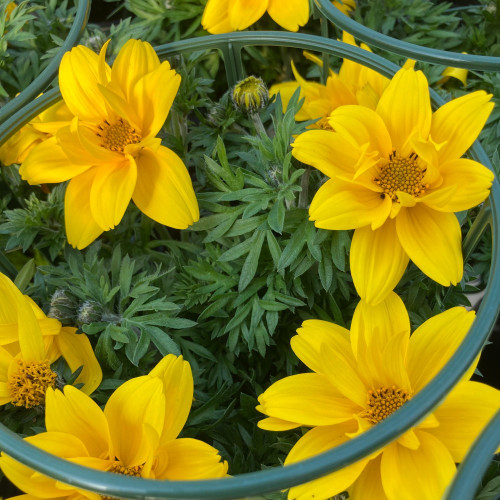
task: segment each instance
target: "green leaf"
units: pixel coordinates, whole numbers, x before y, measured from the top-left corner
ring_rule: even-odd
[[[238,291],[241,292],[245,289],[252,280],[257,270],[258,264],[259,259],[265,235],[265,231],[260,231],[255,234],[257,235],[251,239],[255,240],[253,246],[248,254],[246,259],[244,263],[240,274],[240,278],[238,286]]]
[[[179,329],[190,328],[198,324],[196,322],[188,319],[175,317],[177,318],[165,318],[163,322],[163,326],[173,329]]]
[[[278,264],[278,271],[282,270],[289,266],[296,260],[300,253],[303,247],[306,242],[305,238],[307,229],[309,222],[305,220],[297,229],[293,234],[283,251]]]
[[[217,260],[223,262],[228,262],[233,261],[250,251],[255,242],[255,235],[251,238],[249,238],[229,249],[222,254],[220,256]]]
[[[151,340],[149,334],[144,330],[142,330],[138,340],[135,344],[130,342],[126,347],[125,351],[127,356],[131,363],[137,366],[142,358],[148,350],[149,345]]]
[[[269,213],[268,218],[268,223],[270,228],[277,233],[282,234],[285,217],[285,209],[284,205],[283,200],[277,200],[274,204]]]
[[[24,265],[19,272],[14,280],[14,283],[21,292],[24,292],[26,288],[33,278],[36,268],[34,259],[29,259]]]
[[[179,356],[181,352],[178,346],[168,334],[159,328],[154,326],[143,326],[144,330],[150,335],[151,339],[162,355],[173,354]]]
[[[266,233],[267,243],[275,268],[278,268],[278,264],[281,254],[281,248],[277,240],[271,231],[267,229]]]

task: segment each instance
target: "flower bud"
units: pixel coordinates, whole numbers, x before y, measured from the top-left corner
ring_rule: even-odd
[[[250,76],[235,84],[232,93],[232,98],[234,106],[240,111],[250,113],[254,113],[263,108],[267,105],[269,98],[269,92],[266,85],[260,77]]]

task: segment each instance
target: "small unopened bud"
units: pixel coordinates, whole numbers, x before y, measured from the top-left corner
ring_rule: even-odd
[[[91,301],[84,301],[81,305],[78,311],[77,320],[77,324],[82,325],[92,323],[101,320],[102,312],[100,305],[98,303]]]
[[[266,85],[260,77],[250,76],[234,85],[232,95],[232,100],[236,108],[241,111],[249,113],[254,113],[263,108],[267,105],[269,98],[269,92]]]
[[[75,307],[74,302],[71,296],[63,289],[57,289],[54,293],[51,299],[49,313],[48,311],[48,316],[59,320],[70,319],[74,317],[75,311]]]

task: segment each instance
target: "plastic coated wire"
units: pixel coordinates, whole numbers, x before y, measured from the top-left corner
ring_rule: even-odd
[[[495,178],[490,199],[493,225],[493,257],[489,282],[475,322],[462,343],[450,360],[428,385],[395,413],[364,434],[336,448],[310,459],[282,468],[278,467],[261,471],[243,474],[230,478],[194,481],[165,481],[142,479],[106,473],[80,466],[47,453],[29,444],[7,428],[0,426],[0,446],[7,454],[42,473],[68,484],[109,496],[133,499],[234,499],[280,490],[318,478],[356,461],[385,445],[417,423],[437,405],[460,379],[482,348],[495,322],[498,311],[498,297],[500,293],[500,268],[497,257],[500,251],[500,185]],[[232,50],[237,54],[246,45],[281,45],[326,52],[331,55],[345,57],[373,68],[388,76],[392,75],[399,67],[382,58],[356,47],[310,35],[275,32],[247,33],[243,32],[201,38],[173,43],[157,48],[161,57],[202,49]],[[57,100],[59,94],[54,90],[34,101],[24,115],[25,119],[36,116],[41,110]],[[475,143],[470,151],[472,158],[491,168],[488,158],[479,143]],[[445,102],[431,90],[432,101],[439,106]]]
[[[499,410],[475,442],[467,454],[460,466],[454,480],[448,489],[443,500],[469,499],[473,499],[479,482],[486,471],[497,448],[500,444],[500,410]]]
[[[60,62],[65,52],[71,49],[81,38],[89,17],[91,0],[78,0],[77,10],[73,24],[63,44],[57,54],[31,84],[17,96],[0,109],[0,124],[4,123],[10,117],[33,100],[52,82],[58,71]],[[13,129],[12,133],[16,132]]]
[[[500,71],[500,57],[470,55],[429,48],[396,39],[368,28],[351,19],[340,11],[328,0],[314,0],[316,6],[323,16],[329,19],[332,23],[363,41],[371,45],[405,57],[422,61],[473,70],[486,71]]]

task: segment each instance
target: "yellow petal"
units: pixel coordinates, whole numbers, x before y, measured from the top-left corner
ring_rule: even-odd
[[[439,422],[439,426],[426,431],[438,438],[448,449],[451,453],[455,462],[461,462],[475,440],[490,420],[500,408],[500,391],[494,388],[478,382],[461,382],[451,391],[444,401],[434,412]]]
[[[420,203],[413,208],[402,208],[396,219],[397,236],[404,250],[412,261],[430,278],[444,286],[455,285],[461,280],[463,272],[463,262],[461,246],[461,230],[456,216],[452,213],[438,212]]]
[[[202,16],[201,23],[203,28],[213,34],[227,33],[233,31],[228,14],[228,8],[230,0],[208,0]]]
[[[374,305],[384,300],[400,280],[408,264],[408,256],[399,242],[394,221],[388,219],[380,229],[374,231],[369,227],[356,229],[352,241],[350,253],[350,260],[351,272],[354,284],[358,293],[365,302]]]
[[[20,173],[23,179],[34,185],[44,183],[55,183],[65,181],[83,172],[89,168],[89,165],[74,165],[68,158],[58,143],[56,137],[52,137],[34,147],[20,167]]]
[[[153,455],[158,445],[164,422],[165,412],[165,397],[163,391],[163,384],[159,378],[147,376],[143,376],[129,380],[116,389],[107,402],[104,412],[109,424],[111,439],[116,457],[127,467],[142,464]]]
[[[383,488],[389,500],[434,500],[441,499],[446,488],[451,481],[456,469],[453,459],[444,444],[433,436],[423,431],[417,431],[417,436],[420,442],[420,448],[412,450],[397,443],[393,443],[384,449],[381,461],[381,472]]]
[[[91,457],[108,457],[110,452],[110,437],[107,420],[98,405],[89,397],[81,391],[67,384],[63,392],[49,388],[46,394],[46,407],[45,414],[47,431],[65,433],[78,438],[85,446]]]
[[[387,497],[383,489],[381,478],[381,455],[380,455],[368,463],[358,478],[348,490],[350,497],[354,499],[387,500]]]
[[[18,340],[23,359],[26,361],[41,361],[45,359],[45,348],[42,334],[33,310],[22,294],[11,280],[4,275],[0,273],[0,286],[7,301],[11,303],[15,308],[17,315],[16,321],[18,330]]]
[[[267,9],[269,0],[231,0],[228,4],[228,16],[232,30],[243,30],[251,25],[261,18]]]
[[[430,98],[427,79],[422,72],[407,68],[403,68],[396,73],[380,98],[376,111],[384,121],[392,139],[393,148],[402,156],[406,156],[411,153],[411,147],[408,141],[412,138],[428,138],[431,124],[431,111]]]
[[[141,124],[140,129],[143,137],[156,135],[164,124],[180,85],[181,79],[180,75],[171,69],[168,62],[164,62],[153,71],[145,75],[138,81],[133,90],[133,99],[130,104],[136,108]],[[160,87],[163,92],[156,92]]]
[[[275,22],[288,31],[298,31],[299,27],[304,26],[307,22],[309,18],[309,2],[302,0],[289,0],[285,3],[280,0],[269,0],[268,12]]]
[[[283,431],[293,429],[299,427],[300,425],[299,423],[286,421],[284,420],[272,417],[268,417],[263,419],[258,422],[258,427],[264,430],[275,431]]]
[[[149,43],[138,40],[130,39],[123,46],[120,50],[115,60],[111,69],[111,80],[112,84],[120,89],[124,98],[130,102],[136,83],[145,75],[151,72],[160,66],[160,61],[154,49]]]
[[[316,168],[326,175],[331,178],[341,175],[352,177],[356,171],[355,167],[360,163],[360,151],[351,145],[344,137],[331,131],[325,130],[310,130],[299,135],[292,144],[292,153],[294,157],[300,161]]]
[[[466,159],[449,160],[440,167],[440,171],[443,181],[438,190],[456,187],[448,200],[433,206],[436,210],[448,212],[456,212],[466,210],[479,204],[487,198],[495,175],[487,168],[481,164],[472,160]],[[426,204],[426,197],[424,196],[421,201]]]
[[[339,342],[345,350],[350,349],[350,335],[348,330],[340,326],[330,322],[321,320],[305,320],[297,331],[298,335],[292,337],[290,343],[294,352],[301,361],[313,371],[317,373],[322,373],[323,366],[320,359],[321,344],[326,343],[331,344],[333,348],[337,348]]]
[[[330,115],[329,122],[335,131],[348,138],[360,146],[368,144],[368,151],[377,151],[381,156],[388,157],[393,150],[391,138],[383,121],[379,114],[372,110],[363,106],[356,106],[343,106],[337,109]]]
[[[319,188],[312,201],[309,210],[309,219],[315,221],[315,226],[320,228],[333,230],[354,229],[372,224],[379,228],[389,216],[392,204],[389,197],[380,198],[380,193],[367,189],[363,184],[337,179],[333,179],[328,181]]]
[[[197,439],[185,438],[171,441],[162,446],[158,453],[158,459],[157,463],[154,467],[155,479],[178,480],[195,480],[226,477],[228,467],[227,462],[221,460],[218,450],[211,446]]]
[[[80,367],[83,367],[81,372],[74,382],[75,385],[82,383],[81,391],[86,394],[91,394],[100,384],[102,380],[102,370],[97,360],[87,335],[83,334],[76,334],[76,329],[71,327],[63,327],[54,339],[61,354],[67,362],[70,369],[74,372]]]
[[[100,80],[99,71],[99,56],[86,47],[79,45],[64,55],[61,61],[59,72],[59,84],[62,95],[67,106],[73,114],[78,116],[82,120],[98,124],[107,116],[107,109],[105,100],[102,94],[99,90],[98,85],[106,83]]]
[[[283,108],[283,112],[287,110],[288,104],[291,98],[294,93],[300,86],[298,82],[290,81],[272,85],[269,90],[270,96],[280,94]],[[299,99],[304,98],[304,93],[302,87],[301,89]]]
[[[177,357],[171,354],[164,357],[151,371],[149,375],[153,377],[157,377],[163,382],[163,391],[165,396],[166,408],[164,424],[161,436],[161,442],[164,443],[176,438],[182,429],[187,419],[192,405],[194,386],[190,364],[182,358],[182,356]]]
[[[408,371],[414,392],[418,392],[429,383],[432,379],[442,368],[455,352],[473,323],[475,316],[474,311],[468,311],[462,307],[454,307],[427,320],[414,332],[410,338],[408,353]],[[469,378],[473,374],[469,372]]]
[[[81,250],[94,241],[103,231],[94,219],[91,212],[90,205],[90,193],[95,176],[97,172],[97,166],[83,173],[71,180],[66,189],[65,200],[65,224],[68,241],[72,246]]]
[[[321,344],[320,359],[324,366],[323,371],[333,386],[348,399],[363,409],[366,402],[367,392],[368,391],[362,379],[359,374],[356,361],[350,349],[343,349],[340,343],[337,349],[332,348],[332,344]]]
[[[0,460],[0,467],[9,480],[23,491],[38,498],[53,498],[57,499],[64,497],[68,494],[68,489],[67,485],[64,489],[58,487],[57,481],[34,471],[2,453]],[[56,455],[62,458],[83,457],[88,455],[86,448],[78,438],[69,434],[56,432],[46,432],[24,439],[29,443],[43,450]]]
[[[438,151],[439,162],[443,163],[449,160],[454,160],[460,158],[467,150],[477,138],[480,132],[493,109],[494,105],[490,100],[492,95],[482,91],[477,91],[453,100],[443,105],[433,114],[432,118],[431,135],[434,141],[438,143],[446,143]]]
[[[350,333],[351,343],[354,355],[357,356],[358,348],[357,346],[359,337],[363,338],[366,346],[374,346],[376,345],[385,346],[391,337],[401,332],[406,332],[409,336],[410,330],[410,320],[405,306],[401,299],[394,292],[390,292],[384,300],[376,305],[372,305],[363,300],[359,302],[353,314]]]
[[[114,228],[121,220],[130,201],[136,185],[137,175],[137,167],[133,158],[128,154],[126,160],[120,164],[114,164],[106,167],[101,165],[96,169],[96,173],[90,191],[90,207],[92,216],[97,224],[105,231]]]
[[[442,84],[449,80],[449,78],[453,78],[457,79],[462,82],[462,84],[466,87],[468,70],[464,68],[446,67],[443,71],[441,80],[437,83]]]
[[[361,473],[368,462],[368,459],[363,459],[342,469],[305,484],[291,488],[288,497],[289,499],[304,500],[312,500],[315,498],[329,498],[344,491],[351,486]],[[285,461],[285,465],[297,462],[316,455],[333,448],[348,440],[345,434],[350,430],[347,424],[340,424],[342,425],[323,427],[316,427],[307,432],[293,447]]]
[[[181,159],[172,150],[162,146],[155,153],[145,147],[137,159],[138,171],[137,183],[133,196],[133,200],[141,211],[154,220],[162,224],[179,229],[184,229],[199,219],[199,208],[188,171]]]
[[[260,405],[257,409],[268,416],[307,426],[324,426],[352,420],[352,415],[360,410],[358,406],[338,392],[324,375],[313,373],[306,373],[286,377],[274,383],[258,398]]]

